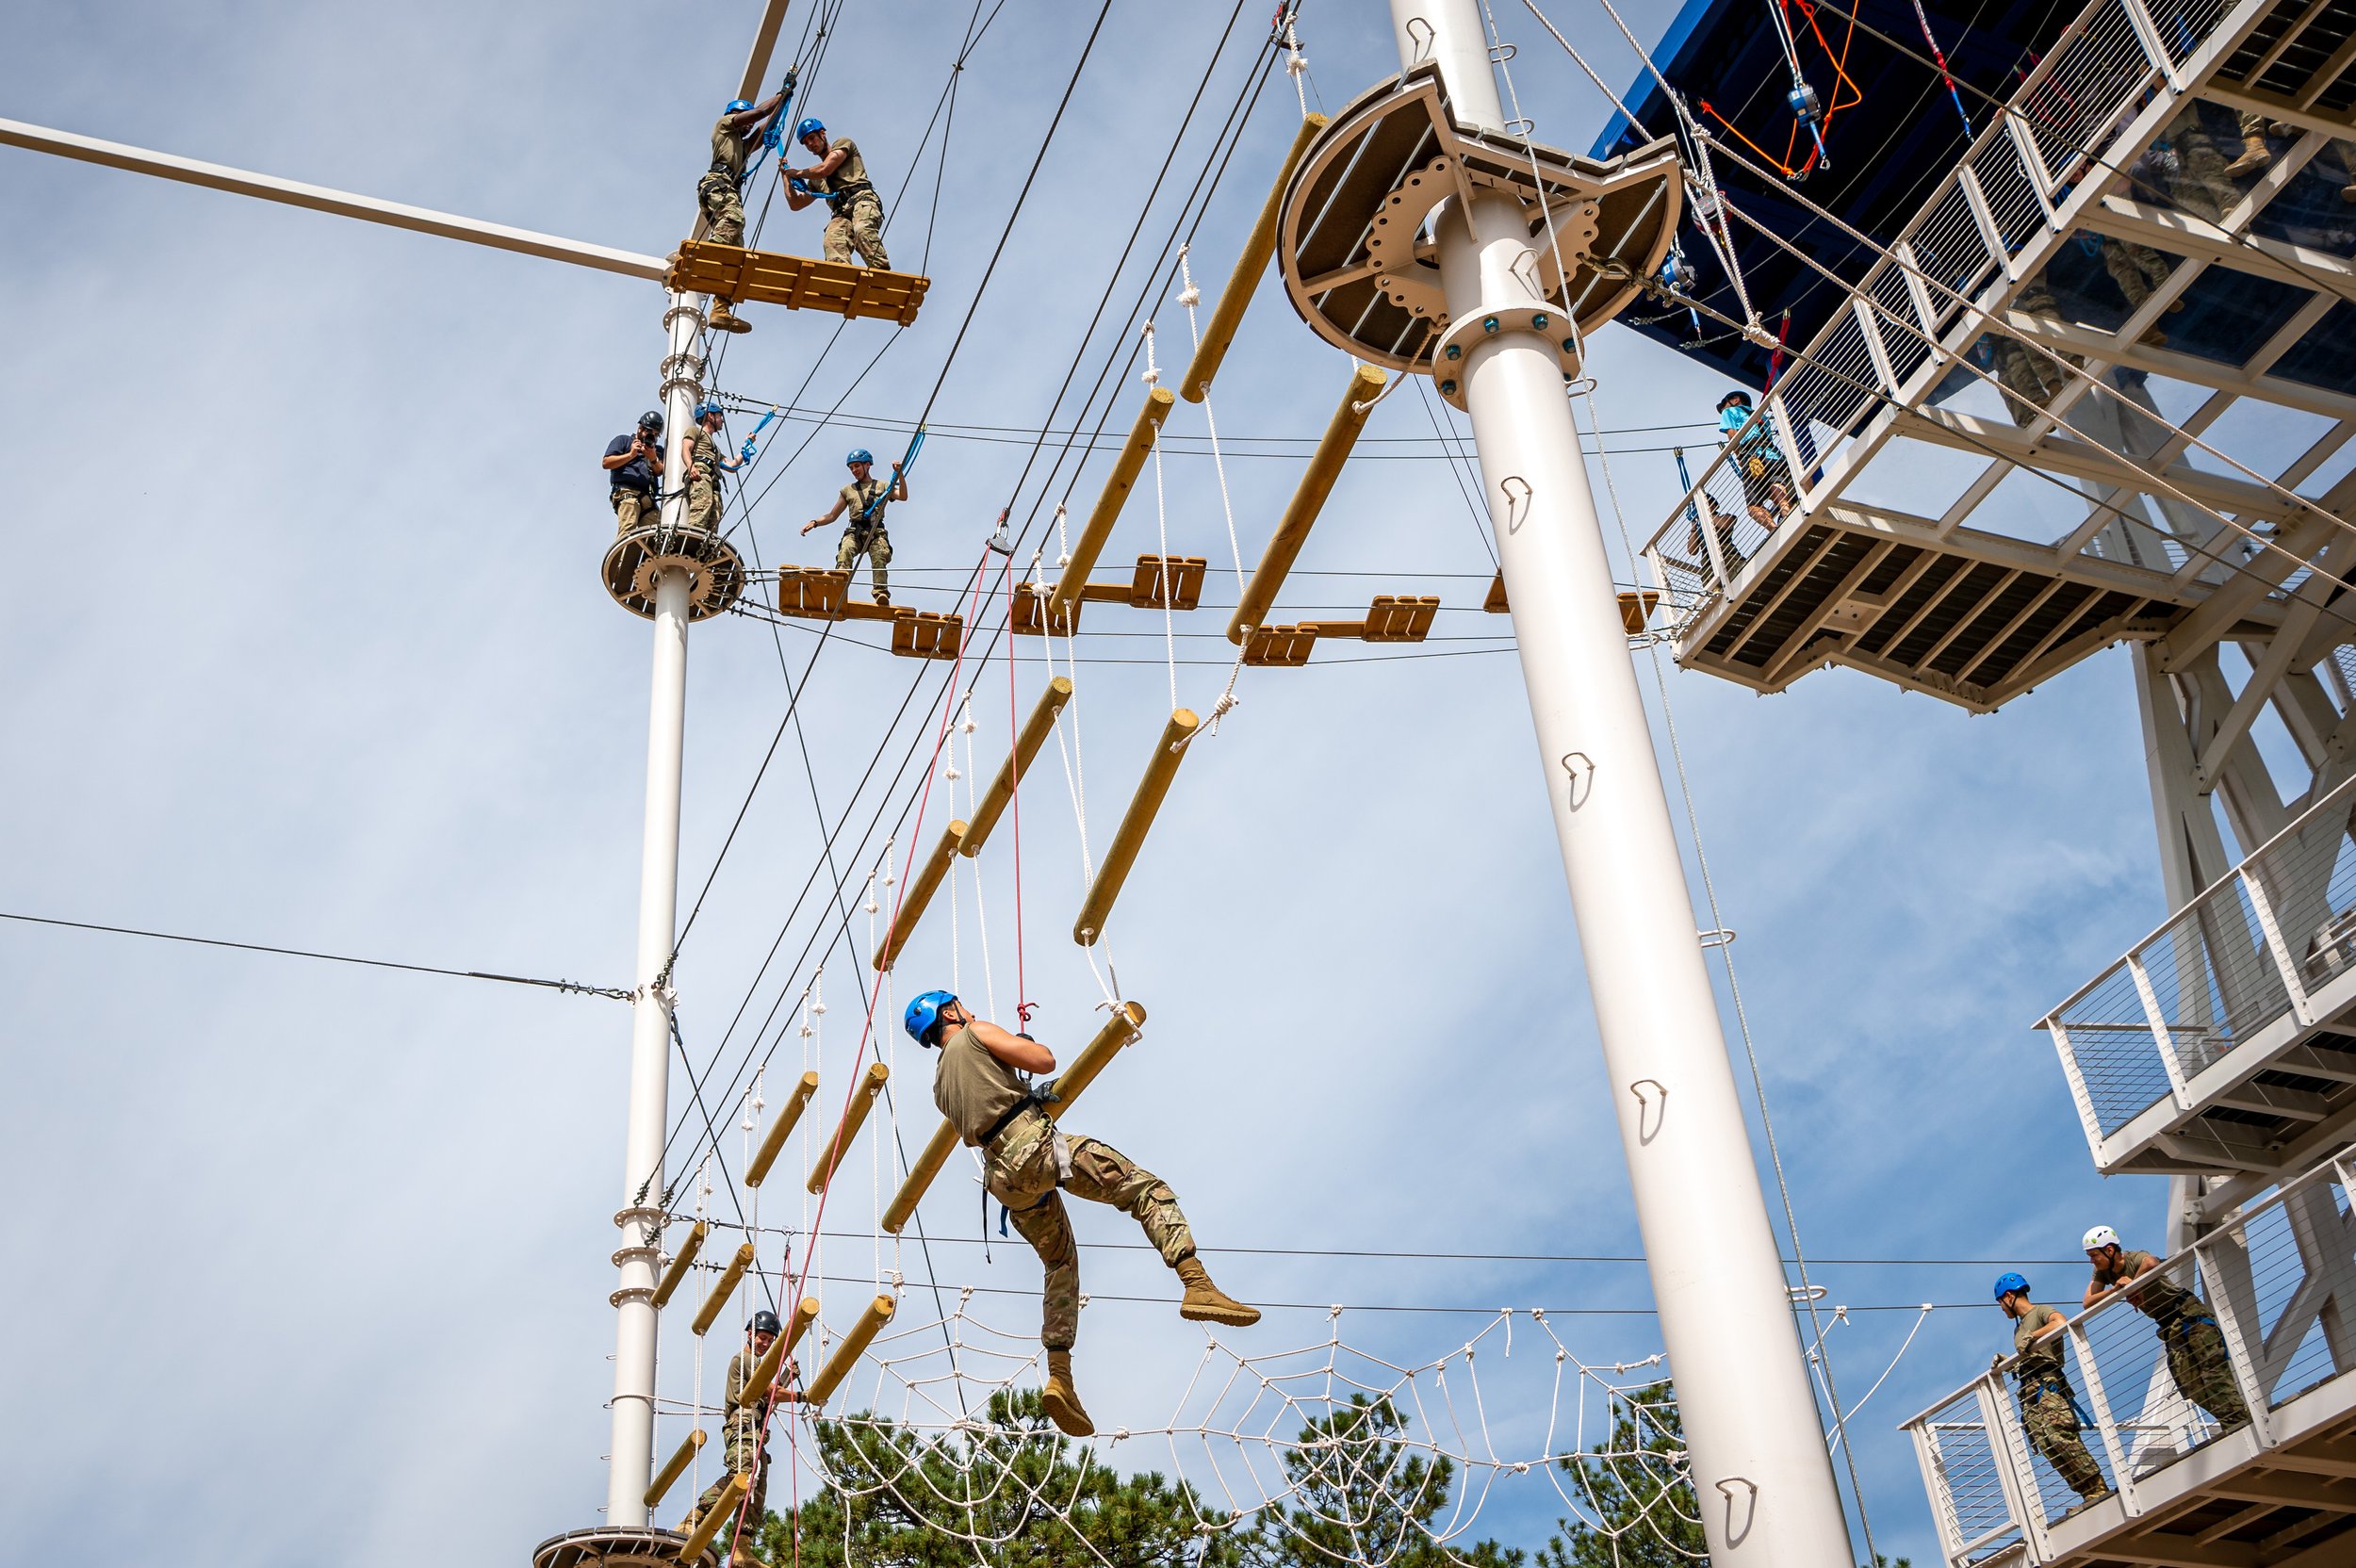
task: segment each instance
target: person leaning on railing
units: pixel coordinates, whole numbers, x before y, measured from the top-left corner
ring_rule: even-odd
[[[2056,1308],[2032,1302],[2027,1280],[2018,1272],[2005,1272],[1994,1283],[1995,1301],[2014,1324],[2015,1372],[2022,1421],[2031,1445],[2080,1496],[2069,1512],[2074,1513],[2108,1495],[2111,1490],[2081,1435],[2085,1422],[2069,1382],[2063,1354],[2065,1317]],[[2001,1369],[2005,1359],[2002,1355],[1992,1358],[1990,1371]]]
[[[2221,1331],[2199,1297],[2159,1272],[2160,1260],[2147,1251],[2124,1250],[2115,1230],[2104,1224],[2086,1231],[2082,1242],[2094,1271],[2084,1300],[2088,1309],[2107,1296],[2123,1292],[2131,1304],[2154,1321],[2174,1383],[2184,1396],[2208,1413],[2226,1431],[2246,1424],[2250,1418],[2246,1403],[2236,1385]]]

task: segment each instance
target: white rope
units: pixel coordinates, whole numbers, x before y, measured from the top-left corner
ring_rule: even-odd
[[[1295,18],[1288,17],[1285,24],[1284,41],[1286,51],[1285,70],[1295,85],[1301,116],[1305,120],[1308,115],[1304,77],[1308,65],[1299,47]]]
[[[1151,451],[1154,477],[1166,656],[1170,709],[1174,713],[1179,707],[1174,649],[1174,615],[1170,604],[1171,593],[1165,478],[1158,422],[1151,427],[1152,443]],[[1144,324],[1143,333],[1147,367],[1142,378],[1149,385],[1158,384],[1159,374],[1154,352],[1154,324],[1150,320]]]

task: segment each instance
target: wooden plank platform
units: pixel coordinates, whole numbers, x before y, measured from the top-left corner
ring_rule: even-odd
[[[960,651],[962,628],[961,615],[900,610],[892,618],[892,651],[897,656],[941,660],[955,659]]]
[[[907,326],[914,321],[929,286],[929,278],[699,240],[687,240],[675,254],[665,283],[670,289],[709,294],[736,304],[761,303],[830,312],[849,318],[885,318]]]
[[[1189,612],[1199,608],[1208,561],[1199,557],[1137,556],[1131,581],[1090,581],[1082,585],[1078,597],[1058,610],[1052,599],[1053,584],[1023,583],[1016,588],[1011,626],[1017,635],[1041,635],[1050,623],[1056,635],[1069,635],[1076,629],[1082,607],[1088,602],[1118,603],[1139,609],[1164,609],[1163,592],[1167,584],[1171,611]]]
[[[1261,627],[1252,632],[1246,644],[1243,658],[1244,665],[1257,667],[1299,667],[1307,663],[1317,638],[1317,630],[1303,626]]]
[[[1304,623],[1298,629],[1321,637],[1348,637],[1373,643],[1421,643],[1428,636],[1440,603],[1438,596],[1375,596],[1366,618],[1358,622],[1320,621]]]
[[[961,645],[962,617],[849,598],[849,572],[829,568],[786,565],[779,568],[778,611],[786,615],[832,622],[858,620],[889,623],[892,628],[891,652],[902,657],[945,659],[956,657]]]

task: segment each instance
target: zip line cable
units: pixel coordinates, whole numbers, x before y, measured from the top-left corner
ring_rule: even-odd
[[[626,988],[595,986],[563,979],[546,979],[421,964],[87,922],[0,910],[0,919],[18,923],[337,963],[552,989],[576,994],[623,1001],[634,1001],[636,992]]]

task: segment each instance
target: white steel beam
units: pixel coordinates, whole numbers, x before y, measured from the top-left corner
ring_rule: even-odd
[[[0,118],[0,143],[335,215],[655,282],[664,278],[668,263],[663,258],[293,181]]]
[[[2344,257],[2253,234],[2229,236],[2216,233],[2216,225],[2183,213],[2113,195],[2082,210],[2081,227],[2177,255],[2194,257],[2304,288],[2320,289],[2344,298],[2356,298],[2356,267]],[[2319,146],[2324,139],[2312,135],[2308,139]]]

